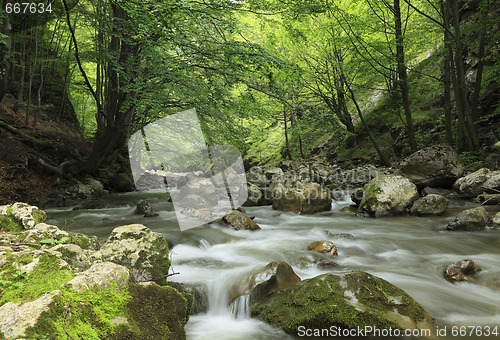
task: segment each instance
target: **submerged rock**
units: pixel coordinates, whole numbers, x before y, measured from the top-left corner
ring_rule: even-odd
[[[272,206],[274,210],[277,210],[299,214],[312,214],[318,212],[327,211],[331,210],[332,199],[329,196],[328,191],[324,190],[319,183],[306,183],[301,190],[297,189],[291,189],[284,191],[280,197],[274,199]]]
[[[153,208],[146,199],[145,201],[140,202],[137,206],[134,212],[134,214],[142,215],[145,217],[153,217],[158,216],[158,214],[154,212]]]
[[[451,264],[444,269],[443,274],[446,279],[452,283],[461,281],[474,282],[474,276],[477,272],[482,271],[480,267],[475,265],[473,260],[466,259]]]
[[[254,305],[251,310],[252,315],[290,334],[297,334],[300,325],[309,328],[328,328],[333,325],[343,328],[352,329],[368,326],[386,329],[390,327],[400,329],[430,328],[432,319],[419,304],[404,291],[384,280],[364,272],[348,272],[344,273],[321,275],[311,279],[307,279],[279,290],[263,301]]]
[[[317,241],[313,242],[308,246],[307,250],[323,253],[332,256],[338,256],[338,252],[336,246],[330,241],[326,240],[324,241]]]
[[[399,169],[401,174],[410,179],[417,187],[422,188],[426,186],[436,186],[451,187],[457,178],[463,174],[464,169],[460,162],[457,154],[451,146],[447,145],[435,145],[418,151],[412,154],[401,162]]]
[[[261,229],[256,222],[252,221],[254,220],[243,213],[237,210],[232,210],[230,213],[222,217],[222,221],[224,222],[236,230],[252,230],[252,231]]]
[[[452,231],[477,231],[485,229],[487,223],[489,219],[488,214],[484,207],[480,206],[475,208],[465,210],[456,216],[454,220],[448,224],[445,228],[445,230]]]
[[[107,240],[98,251],[93,254],[96,259],[116,263],[124,266],[130,269],[135,280],[142,281],[160,277],[167,275],[170,266],[168,245],[162,234],[152,231],[148,228],[140,224],[133,224],[115,228],[110,235]],[[158,281],[160,283],[166,283],[164,278]]]
[[[276,291],[292,284],[300,281],[300,277],[297,276],[290,265],[283,261],[273,261],[266,266],[258,269],[249,275],[235,283],[231,288],[229,292],[229,300],[230,302],[241,296],[248,295],[250,296],[250,305],[265,299]]]
[[[411,207],[410,212],[413,215],[421,216],[426,215],[439,215],[444,213],[448,207],[449,201],[448,199],[440,195],[434,194],[430,194],[416,200]]]
[[[408,179],[402,176],[396,175],[382,175],[371,180],[364,188],[364,193],[363,198],[358,208],[358,212],[365,212],[376,217],[401,214],[418,198],[417,187]]]

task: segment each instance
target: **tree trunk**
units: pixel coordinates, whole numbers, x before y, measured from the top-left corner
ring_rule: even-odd
[[[381,149],[372,134],[370,130],[368,125],[364,119],[364,117],[353,92],[349,84],[346,81],[346,84],[347,88],[351,95],[350,97],[355,105],[357,111],[361,121],[365,128],[367,132],[368,136],[370,140],[377,152],[383,165],[386,166],[390,167],[391,165],[390,161],[387,156]]]
[[[20,66],[21,70],[19,79],[17,95],[17,99],[14,107],[14,111],[17,113],[19,110],[21,103],[24,99],[25,74],[26,66],[25,67],[26,61],[26,38],[25,36],[26,32],[24,28],[23,28],[21,32],[22,40],[22,52],[20,58]]]
[[[445,22],[444,25],[445,25],[444,34],[444,46],[447,47],[445,50],[446,55],[444,60],[443,73],[444,95],[444,106],[445,124],[446,140],[447,144],[453,146],[452,118],[451,113],[451,61],[449,45],[451,40],[449,34],[449,24],[447,27]],[[441,11],[444,17],[445,10],[443,0],[441,0]]]
[[[286,106],[284,104],[283,106],[284,125],[285,134],[286,148],[284,156],[285,159],[290,159],[291,157],[288,134],[287,121],[288,117],[287,116]]]
[[[405,64],[404,47],[404,43],[402,31],[401,16],[400,4],[399,0],[394,0],[395,31],[396,37],[396,55],[398,74],[398,80],[406,122],[407,131],[411,150],[416,151],[417,147],[414,130],[409,100],[409,92],[407,76],[407,72]]]
[[[10,57],[10,53],[12,44],[11,37],[11,26],[8,15],[5,15],[3,19],[2,26],[2,32],[6,37],[7,42],[0,47],[0,68],[1,72],[0,81],[0,102],[2,101],[9,88],[9,79],[8,77],[11,65]],[[4,1],[0,0],[0,4],[3,11],[4,5]]]
[[[455,52],[455,63],[457,82],[458,92],[455,93],[455,97],[457,104],[460,100],[463,110],[465,127],[470,138],[472,145],[471,149],[476,150],[479,148],[479,144],[475,127],[471,114],[471,107],[468,100],[466,85],[464,61],[459,21],[458,5],[457,0],[449,0],[453,21],[454,28]]]

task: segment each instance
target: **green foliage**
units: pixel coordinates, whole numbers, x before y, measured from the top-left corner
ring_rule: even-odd
[[[477,170],[481,167],[483,162],[480,158],[481,154],[479,151],[467,151],[459,154],[459,158],[462,164],[467,171],[473,171]]]
[[[4,231],[5,232],[10,232],[14,233],[23,231],[24,227],[11,216],[7,215],[0,215],[0,230]]]

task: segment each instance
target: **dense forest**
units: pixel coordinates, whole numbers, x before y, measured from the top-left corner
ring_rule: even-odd
[[[57,0],[22,2],[0,0],[0,339],[296,339],[301,337],[437,338],[441,339],[499,337],[500,311],[500,0]]]
[[[78,135],[89,141],[91,150],[78,153],[64,145],[50,144],[29,156],[31,162],[43,171],[67,178],[91,175],[103,178],[103,168],[128,174],[126,142],[129,136],[149,123],[185,109],[196,108],[207,140],[211,144],[229,144],[238,148],[249,164],[276,163],[283,159],[307,158],[321,151],[328,159],[349,165],[366,162],[390,165],[419,148],[440,142],[452,145],[467,163],[482,162],[500,136],[496,126],[499,117],[498,4],[493,0],[457,1],[406,0],[390,1],[180,1],[65,1],[34,3],[30,6],[3,1],[0,97],[11,112],[18,113],[26,129],[36,129],[45,122],[64,122]],[[43,143],[43,139],[35,138],[34,145]]]

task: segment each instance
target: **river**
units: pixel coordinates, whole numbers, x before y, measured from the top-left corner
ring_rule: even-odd
[[[107,237],[115,226],[140,222],[155,231],[162,233],[171,245],[172,267],[181,274],[168,278],[173,281],[204,285],[208,293],[208,312],[191,316],[186,328],[188,339],[297,339],[250,317],[244,298],[229,307],[226,292],[236,280],[257,267],[262,267],[275,260],[282,260],[290,264],[302,280],[333,271],[362,270],[382,278],[403,289],[422,305],[435,320],[436,325],[447,331],[447,336],[438,339],[453,339],[452,332],[460,326],[500,326],[500,289],[486,285],[465,283],[451,284],[442,277],[443,269],[450,263],[469,257],[484,269],[479,276],[500,280],[500,230],[492,229],[475,233],[451,232],[440,231],[459,211],[478,205],[468,201],[452,200],[446,215],[437,217],[416,217],[406,216],[382,218],[363,218],[340,212],[341,208],[350,204],[347,200],[334,202],[330,213],[305,216],[273,211],[270,206],[246,208],[248,216],[253,214],[262,231],[237,231],[220,226],[202,227],[180,232],[172,205],[163,198],[148,199],[160,216],[151,218],[133,215],[136,203],[144,197],[144,193],[110,194],[102,202],[117,207],[91,210],[73,210],[69,208],[47,209],[48,223],[70,231]],[[311,263],[307,247],[310,242],[331,239],[338,248],[337,267],[320,269]],[[351,233],[355,238],[334,238],[332,234]]]

